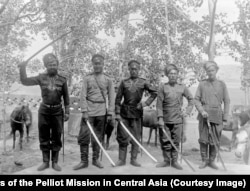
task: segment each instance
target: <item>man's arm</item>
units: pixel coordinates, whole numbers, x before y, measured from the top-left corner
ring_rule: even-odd
[[[69,114],[70,99],[69,96],[67,82],[66,80],[65,83],[64,83],[62,88],[63,90],[63,97],[65,110],[65,114]]]
[[[31,77],[28,78],[27,75],[26,70],[27,62],[24,62],[19,65],[20,69],[19,67],[20,73],[20,80],[22,84],[28,86],[39,85],[39,76]]]
[[[203,107],[201,102],[202,96],[201,88],[201,84],[199,84],[197,89],[196,92],[195,96],[194,101],[195,106],[199,113],[203,113],[205,111]]]
[[[150,83],[146,81],[144,85],[144,89],[148,91],[150,94],[150,95],[146,101],[145,102],[146,105],[148,106],[154,101],[157,96],[157,92],[156,88],[153,87]]]
[[[226,121],[228,120],[229,110],[230,104],[230,100],[228,91],[227,87],[225,83],[222,84],[224,84],[223,91],[223,98],[224,106],[223,121],[227,122]]]
[[[87,106],[87,99],[86,101],[87,93],[87,79],[88,78],[84,77],[81,90],[80,97],[80,102],[81,112],[86,112],[88,111]]]
[[[185,86],[184,92],[184,96],[187,100],[188,102],[188,104],[186,108],[186,114],[189,115],[190,115],[194,106],[194,100],[192,95],[189,89]]]
[[[123,95],[123,81],[122,81],[119,86],[116,97],[115,102],[115,112],[116,114],[120,114],[121,107],[121,103]]]
[[[113,79],[109,79],[108,88],[108,95],[109,105],[107,113],[108,111],[108,115],[112,115],[114,114],[115,106],[115,95],[114,84],[112,80]]]
[[[156,106],[158,120],[160,118],[163,118],[163,108],[164,92],[164,85],[162,82],[159,86],[157,97],[157,101]]]

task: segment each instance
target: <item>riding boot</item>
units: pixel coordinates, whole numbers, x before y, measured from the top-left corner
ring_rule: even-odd
[[[217,170],[218,168],[218,167],[215,163],[215,159],[217,154],[216,149],[217,148],[213,145],[209,145],[209,161],[208,166],[210,166],[212,168]]]
[[[178,155],[177,151],[173,150],[175,151],[172,150],[171,152],[172,160],[171,166],[174,168],[179,169],[177,170],[182,170],[183,169],[179,163],[178,162]]]
[[[97,159],[99,159],[100,149],[99,145],[95,144],[94,146],[93,144],[93,150],[92,161],[92,165],[93,165],[99,168],[104,168],[100,161]]]
[[[81,160],[79,164],[74,167],[73,166],[73,170],[78,170],[83,168],[87,168],[88,166],[88,159],[89,149],[89,145],[80,145],[80,150]]]
[[[59,151],[53,151],[52,149],[52,160],[51,158],[52,162],[52,168],[57,171],[61,171],[61,168],[58,164]]]
[[[119,144],[119,159],[116,163],[115,165],[118,166],[122,166],[126,164],[127,149],[127,146],[120,146]]]
[[[208,149],[208,145],[203,143],[200,143],[200,151],[202,162],[200,166],[198,167],[201,169],[206,168],[204,167],[208,166],[208,155],[207,157],[208,154],[207,153]]]
[[[163,150],[162,153],[163,151],[163,155],[164,161],[156,165],[157,168],[164,167],[166,167],[170,166],[171,156],[171,152],[167,150]]]
[[[48,168],[49,168],[50,155],[50,151],[42,151],[43,158],[43,162],[41,166],[39,166],[37,170],[40,171],[42,171]]]
[[[138,147],[137,147],[133,145],[132,146],[131,156],[131,160],[130,164],[134,166],[139,167],[142,165],[140,164],[136,161],[138,152]]]

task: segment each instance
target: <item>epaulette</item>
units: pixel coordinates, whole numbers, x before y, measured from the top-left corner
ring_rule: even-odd
[[[63,70],[58,70],[58,76],[68,79],[70,78],[70,73]]]
[[[64,75],[60,74],[58,74],[58,76],[63,78],[66,79],[68,78]]]
[[[130,80],[130,77],[122,79],[122,81],[125,81]]]
[[[89,72],[91,73],[86,74],[86,76],[89,76],[94,74],[94,72]]]
[[[105,73],[102,74],[106,76],[110,78],[111,78],[111,76]]]
[[[141,79],[145,81],[147,81],[147,79],[142,77],[139,77],[139,79]]]

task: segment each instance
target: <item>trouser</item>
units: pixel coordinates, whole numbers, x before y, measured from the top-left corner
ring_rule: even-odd
[[[177,161],[178,157],[178,151],[173,147],[171,143],[168,139],[166,135],[164,134],[162,129],[159,129],[159,131],[161,147],[162,150],[164,155],[169,155],[166,157],[170,157],[170,155],[164,153],[171,153],[171,159],[169,160]],[[179,145],[181,138],[181,136],[182,124],[165,124],[165,126],[163,127],[165,131],[169,136],[177,149],[179,150]],[[166,158],[165,156],[164,158]]]
[[[132,144],[131,159],[132,160],[136,160],[139,147],[136,143],[123,128],[119,122],[119,124],[117,130],[117,140],[120,148],[127,148],[128,144],[130,143]],[[138,142],[140,141],[141,133],[141,118],[123,118],[122,121],[131,134],[133,135]]]
[[[39,135],[40,149],[43,151],[50,151],[48,150],[56,151],[60,151],[62,144],[61,138],[63,127],[63,110],[61,107],[55,108],[46,108],[45,106],[41,105],[39,109],[38,116],[38,125]]]
[[[200,136],[198,142],[200,143],[201,155],[202,160],[205,161],[209,159],[209,161],[214,161],[216,157],[217,153],[216,148],[216,143],[214,143],[212,138],[210,134],[209,133],[209,129],[207,123],[207,121],[203,119],[202,118],[199,122],[199,134]],[[221,134],[222,132],[222,125],[219,125],[214,123],[210,123],[211,127],[211,130],[215,138],[217,143],[218,143],[217,147],[219,147]],[[209,158],[208,156],[209,153]]]
[[[81,122],[81,124],[80,131],[78,137],[78,144],[81,146],[85,146],[90,144],[91,141],[93,152],[93,159],[96,160],[99,158],[100,148],[100,147],[91,133],[87,124],[83,119]],[[96,116],[92,117],[93,116],[89,117],[89,122],[91,125],[95,134],[100,142],[102,142],[103,138],[104,129],[105,123],[105,116]]]

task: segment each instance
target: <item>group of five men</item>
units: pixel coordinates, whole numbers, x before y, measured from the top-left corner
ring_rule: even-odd
[[[171,64],[167,65],[164,71],[169,80],[168,83],[160,83],[158,90],[143,78],[139,77],[140,63],[135,60],[128,61],[128,69],[131,77],[121,80],[116,96],[114,86],[112,79],[103,72],[104,62],[104,57],[99,54],[94,54],[91,59],[93,68],[93,72],[87,75],[83,79],[80,100],[82,117],[78,139],[78,143],[80,146],[80,162],[72,169],[76,170],[88,167],[89,145],[91,141],[93,151],[92,158],[92,164],[99,168],[104,168],[99,160],[100,148],[90,131],[87,122],[90,123],[98,140],[102,141],[105,124],[115,118],[118,122],[122,121],[127,128],[137,141],[141,139],[141,126],[143,114],[143,108],[150,105],[157,97],[157,111],[158,123],[160,130],[160,140],[164,161],[156,165],[156,167],[162,167],[171,166],[177,169],[181,170],[182,168],[178,162],[178,151],[180,142],[182,125],[184,118],[190,115],[194,105],[195,105],[199,113],[198,117],[199,123],[199,140],[202,163],[198,168],[204,168],[207,166],[217,169],[218,168],[214,162],[216,155],[215,143],[209,135],[207,119],[209,119],[212,129],[218,140],[220,139],[222,128],[222,124],[226,123],[229,111],[229,106],[230,102],[227,88],[224,82],[216,78],[216,74],[219,68],[215,62],[209,61],[205,63],[204,68],[207,72],[208,78],[200,82],[194,99],[189,90],[184,84],[178,83],[178,75],[179,71],[177,67]],[[69,96],[66,78],[57,73],[59,63],[57,57],[53,54],[49,53],[42,58],[47,71],[34,77],[27,77],[26,72],[26,68],[27,62],[20,64],[20,78],[23,85],[39,85],[41,88],[42,102],[39,109],[38,119],[38,123],[40,147],[43,155],[43,163],[38,169],[39,171],[49,168],[50,154],[50,149],[52,152],[52,168],[60,172],[61,168],[58,164],[58,155],[62,146],[61,137],[63,126],[63,121],[69,120]],[[121,166],[126,164],[127,148],[130,142],[132,146],[130,164],[137,167],[142,165],[136,160],[139,149],[137,144],[128,134],[121,125],[121,123],[118,123],[117,132],[117,139],[119,146],[119,153],[118,160],[115,165]],[[183,96],[187,99],[188,105],[184,113],[182,110]],[[144,91],[148,91],[150,95],[146,101],[142,101]],[[223,103],[224,109],[221,108]],[[64,104],[64,111],[62,107]]]

